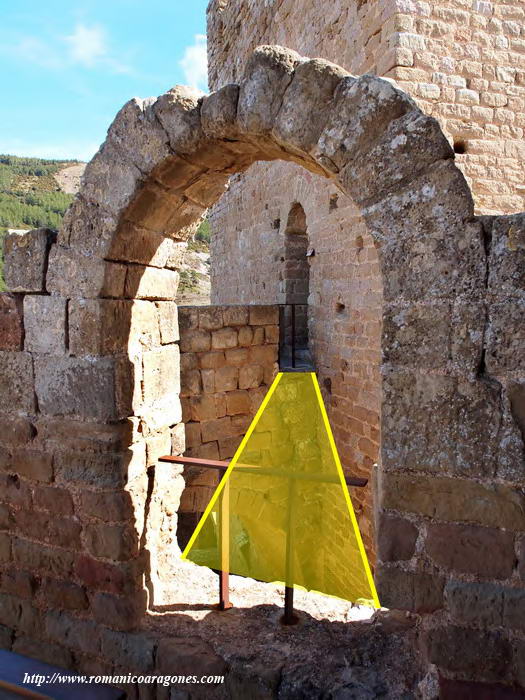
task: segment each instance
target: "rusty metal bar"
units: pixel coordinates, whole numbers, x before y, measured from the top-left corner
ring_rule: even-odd
[[[295,368],[296,364],[295,359],[296,331],[295,333],[296,321],[296,315],[295,304],[291,304],[291,360],[292,368]]]
[[[229,483],[227,482],[224,487],[220,496],[219,513],[219,541],[221,566],[219,576],[219,609],[223,611],[229,609],[233,606],[229,599],[229,563],[230,559],[229,512]]]
[[[281,619],[283,625],[295,625],[299,620],[293,609],[293,540],[292,527],[293,495],[294,483],[296,479],[314,481],[322,483],[340,483],[337,477],[329,478],[314,474],[295,474],[291,476],[277,470],[264,469],[238,463],[236,467],[248,473],[255,473],[266,476],[276,476],[289,479],[289,493],[287,518],[288,522],[286,548],[286,570],[284,614]],[[218,609],[223,610],[229,609],[234,606],[229,599],[229,562],[230,558],[229,545],[229,482],[224,485],[220,498],[219,507],[219,541],[221,564],[221,568],[219,572],[219,600]],[[229,462],[217,460],[167,455],[159,458],[159,462],[175,463],[204,468],[209,468],[224,472],[228,469]],[[346,484],[350,486],[365,487],[369,479],[355,477],[345,477]]]
[[[286,546],[285,555],[285,598],[284,613],[281,619],[282,624],[287,625],[292,625],[298,623],[298,617],[294,614],[293,607],[293,585],[294,571],[293,548],[293,518],[294,496],[294,480],[290,479],[288,488],[287,511]]]
[[[293,479],[316,481],[322,483],[339,483],[338,477],[325,477],[321,475],[308,473],[302,474],[287,475],[277,470],[265,469],[237,463],[236,467],[248,473],[256,473],[262,476],[277,476]],[[229,465],[229,462],[214,460],[209,460],[179,456],[164,456],[159,458],[159,462],[169,462],[199,467],[216,469],[220,471],[226,471]],[[351,477],[345,476],[345,481],[348,486],[361,487],[365,487],[368,483],[368,479],[359,477]]]

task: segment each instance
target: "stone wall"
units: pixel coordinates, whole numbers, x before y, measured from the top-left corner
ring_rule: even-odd
[[[316,253],[308,258],[309,269],[308,326],[309,344],[345,473],[368,478],[369,486],[353,491],[352,496],[363,538],[370,558],[374,558],[373,510],[372,495],[373,464],[379,459],[381,383],[380,379],[382,307],[382,286],[377,250],[357,208],[337,187],[295,165],[285,163],[257,164],[219,202],[213,210],[212,223],[227,227],[212,238],[212,302],[230,303],[237,299],[268,303],[286,300],[281,288],[286,276],[286,229],[291,202],[299,202],[305,210],[308,245]],[[265,213],[259,218],[248,213],[252,210]],[[231,260],[243,260],[242,266],[233,264]]]
[[[212,0],[208,8],[209,86],[214,89],[239,78],[253,49],[259,44],[280,44],[312,57],[322,56],[345,68],[354,75],[369,73],[393,79],[415,99],[424,112],[437,118],[450,141],[457,143],[458,163],[470,185],[479,213],[512,213],[525,209],[525,178],[523,137],[525,126],[525,71],[523,57],[525,50],[525,9],[519,0],[441,0],[434,2],[419,0],[344,0],[330,4],[276,0],[267,3],[239,0]],[[235,221],[216,221],[216,231],[235,230]],[[259,223],[263,213],[254,208],[250,211],[239,211],[241,222],[249,212]],[[265,178],[264,170],[257,168],[255,177],[261,181]],[[286,191],[275,188],[275,196],[286,199]]]
[[[308,55],[326,57],[357,75],[370,73],[391,78],[412,96],[423,111],[437,118],[451,144],[456,144],[456,163],[467,178],[479,213],[508,213],[525,209],[525,178],[523,136],[525,125],[525,88],[523,24],[525,9],[517,2],[448,1],[430,3],[410,0],[345,1],[327,6],[323,3],[276,0],[269,3],[220,0],[210,2],[208,10],[209,87],[216,88],[241,76],[248,58],[256,45],[277,43]],[[282,281],[286,276],[286,224],[291,207],[298,202],[307,213],[307,234],[316,256],[310,259],[309,334],[310,346],[345,471],[373,479],[373,464],[377,462],[380,439],[380,351],[382,291],[377,252],[356,206],[334,184],[291,163],[255,163],[246,173],[233,176],[229,189],[210,213],[212,229],[211,259],[212,303],[283,303]],[[373,505],[371,486],[353,495],[364,540],[370,556],[374,558]]]
[[[346,273],[379,304],[368,329],[345,319],[323,333],[327,361],[341,361],[336,333],[355,333],[355,350],[367,347],[361,333],[377,332],[380,421],[380,457],[375,505],[379,514],[376,578],[382,603],[418,614],[412,655],[434,661],[449,684],[467,679],[523,686],[524,533],[523,355],[524,216],[476,218],[471,193],[438,124],[392,83],[368,75],[357,79],[323,60],[309,61],[279,46],[254,51],[242,81],[203,98],[178,86],[155,100],[132,100],[117,114],[106,141],[86,169],[82,186],[55,241],[45,230],[7,241],[6,279],[17,298],[6,297],[0,317],[9,330],[0,359],[0,394],[7,469],[2,480],[1,587],[1,644],[78,669],[148,667],[180,672],[183,662],[205,664],[211,655],[203,635],[219,626],[209,608],[195,610],[195,577],[179,563],[172,530],[183,482],[177,469],[155,464],[155,454],[183,448],[173,300],[178,284],[176,256],[208,207],[219,199],[229,176],[261,160],[286,159],[330,180],[356,204],[367,233],[326,252],[324,263],[336,264],[337,283]],[[254,633],[242,639],[242,661],[231,653],[232,627],[224,623],[212,641],[220,661],[266,676],[259,663],[275,635],[250,626],[251,610],[236,613]],[[377,659],[361,632],[345,626],[342,651],[346,677],[338,687],[356,693],[346,671],[357,659]],[[406,616],[379,616],[371,628],[379,646],[387,643],[389,621],[400,631]],[[354,351],[347,361],[351,372],[363,372],[363,398],[372,386]],[[157,601],[162,575],[180,586]],[[301,666],[316,670],[332,656],[324,651]],[[286,697],[280,668],[270,692]],[[310,675],[286,687],[304,695]],[[48,579],[60,591],[56,596],[40,588]],[[356,312],[342,299],[333,313]],[[285,664],[298,669],[292,646]],[[325,629],[312,619],[303,629]],[[332,390],[336,380],[323,382],[325,392]],[[368,297],[359,292],[351,304]]]
[[[275,306],[244,306],[179,307],[181,335],[181,386],[182,416],[185,427],[186,456],[229,461],[233,456],[278,370],[279,336],[279,308]],[[179,542],[186,542],[206,507],[221,474],[214,470],[186,467],[184,473],[186,487],[182,495],[179,510]]]

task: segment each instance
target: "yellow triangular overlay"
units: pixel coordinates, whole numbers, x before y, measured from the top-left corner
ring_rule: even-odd
[[[279,373],[274,381],[189,542],[182,556],[198,564],[267,582],[276,581],[379,608],[378,598],[315,373]]]

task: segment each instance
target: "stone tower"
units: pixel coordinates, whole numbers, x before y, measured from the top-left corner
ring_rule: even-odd
[[[360,0],[323,3],[310,0],[211,0],[208,9],[209,83],[212,90],[242,77],[247,58],[258,44],[280,44],[310,57],[323,56],[357,75],[370,73],[393,80],[415,100],[424,112],[438,119],[455,152],[456,160],[472,190],[478,214],[511,214],[525,209],[525,180],[523,131],[525,127],[525,6],[522,0]],[[255,163],[248,171],[233,177],[228,191],[211,212],[212,234],[212,303],[289,303],[294,288],[308,300],[306,310],[309,344],[321,382],[344,468],[353,473],[370,477],[378,459],[379,441],[382,282],[380,277],[377,251],[354,204],[330,182],[290,163],[279,162]],[[365,542],[372,551],[372,488],[353,495]],[[290,251],[309,250],[308,264],[299,267]],[[303,242],[292,222],[299,208],[303,213]]]

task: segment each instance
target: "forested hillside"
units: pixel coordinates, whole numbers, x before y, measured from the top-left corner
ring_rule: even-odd
[[[0,239],[5,234],[8,228],[21,229],[30,229],[40,227],[48,227],[56,230],[60,225],[63,215],[73,196],[62,191],[53,174],[76,161],[45,160],[36,158],[25,158],[7,155],[0,155]],[[0,290],[4,289],[3,279],[1,274],[2,262],[0,255]]]

